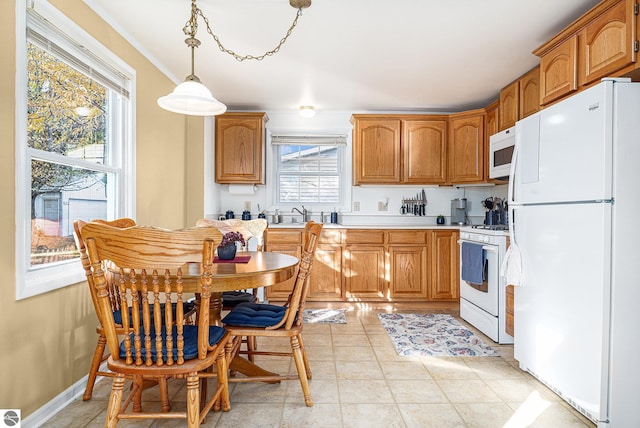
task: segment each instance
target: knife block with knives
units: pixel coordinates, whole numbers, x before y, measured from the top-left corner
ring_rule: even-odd
[[[426,216],[426,209],[427,201],[426,194],[424,188],[423,190],[415,195],[417,196],[410,198],[403,198],[402,203],[400,210],[400,214],[411,214],[419,216]]]

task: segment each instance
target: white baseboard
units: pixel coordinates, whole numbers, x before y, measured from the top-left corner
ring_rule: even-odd
[[[84,394],[88,377],[88,374],[50,401],[21,421],[21,428],[38,428],[44,424],[57,413],[66,407],[74,400]],[[106,362],[105,361],[100,367],[100,371],[107,371]],[[96,380],[96,384],[104,378],[101,375]]]

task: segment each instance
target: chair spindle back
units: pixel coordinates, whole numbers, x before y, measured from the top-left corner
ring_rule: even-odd
[[[98,315],[105,332],[109,349],[114,360],[124,359],[127,364],[139,366],[183,364],[185,360],[185,352],[197,352],[197,357],[193,356],[187,358],[204,358],[210,349],[208,340],[209,322],[209,305],[213,257],[215,249],[221,240],[221,233],[213,227],[200,227],[176,231],[137,226],[122,229],[98,223],[87,223],[81,227],[80,232],[87,249],[93,282],[98,302]],[[185,320],[183,315],[183,297],[184,281],[198,280],[201,303],[198,315],[198,343],[197,350],[184,349]],[[123,327],[126,333],[121,348],[109,298],[108,283],[105,270],[113,274],[121,307],[132,309],[121,311]],[[201,276],[195,278],[185,271],[191,263],[202,263]]]

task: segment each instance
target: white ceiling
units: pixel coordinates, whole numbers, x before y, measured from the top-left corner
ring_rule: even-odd
[[[196,51],[195,72],[216,98],[227,105],[230,110],[291,110],[310,103],[320,110],[381,111],[433,111],[450,112],[481,107],[496,99],[500,89],[534,66],[539,60],[531,52],[599,1],[592,0],[313,0],[311,7],[305,10],[291,36],[278,53],[261,61],[238,61],[218,48],[202,20],[198,21],[198,38],[203,43]],[[182,29],[190,16],[191,0],[84,0],[101,16],[178,84],[190,73],[190,51],[184,43],[185,36]],[[197,4],[209,20],[213,31],[227,48],[242,54],[259,55],[273,48],[285,34],[297,13],[287,0],[199,0]]]

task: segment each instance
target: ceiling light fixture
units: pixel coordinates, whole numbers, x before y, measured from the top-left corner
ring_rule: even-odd
[[[311,117],[315,116],[315,110],[313,106],[305,105],[307,106],[301,106],[299,112],[300,116],[307,118],[311,118]]]
[[[225,105],[214,98],[211,93],[195,74],[194,67],[195,48],[200,45],[200,41],[195,38],[198,27],[197,18],[201,17],[205,23],[207,31],[217,43],[220,50],[231,55],[239,62],[252,59],[259,61],[278,52],[296,26],[303,9],[311,6],[311,0],[289,0],[291,6],[297,9],[296,17],[285,35],[280,41],[277,46],[261,55],[240,55],[235,52],[224,47],[219,39],[210,28],[209,21],[196,5],[196,0],[191,0],[191,15],[183,29],[184,35],[190,36],[184,41],[191,50],[191,74],[168,95],[161,97],[157,100],[158,105],[166,110],[186,115],[207,116],[212,116],[224,113],[226,109]]]

